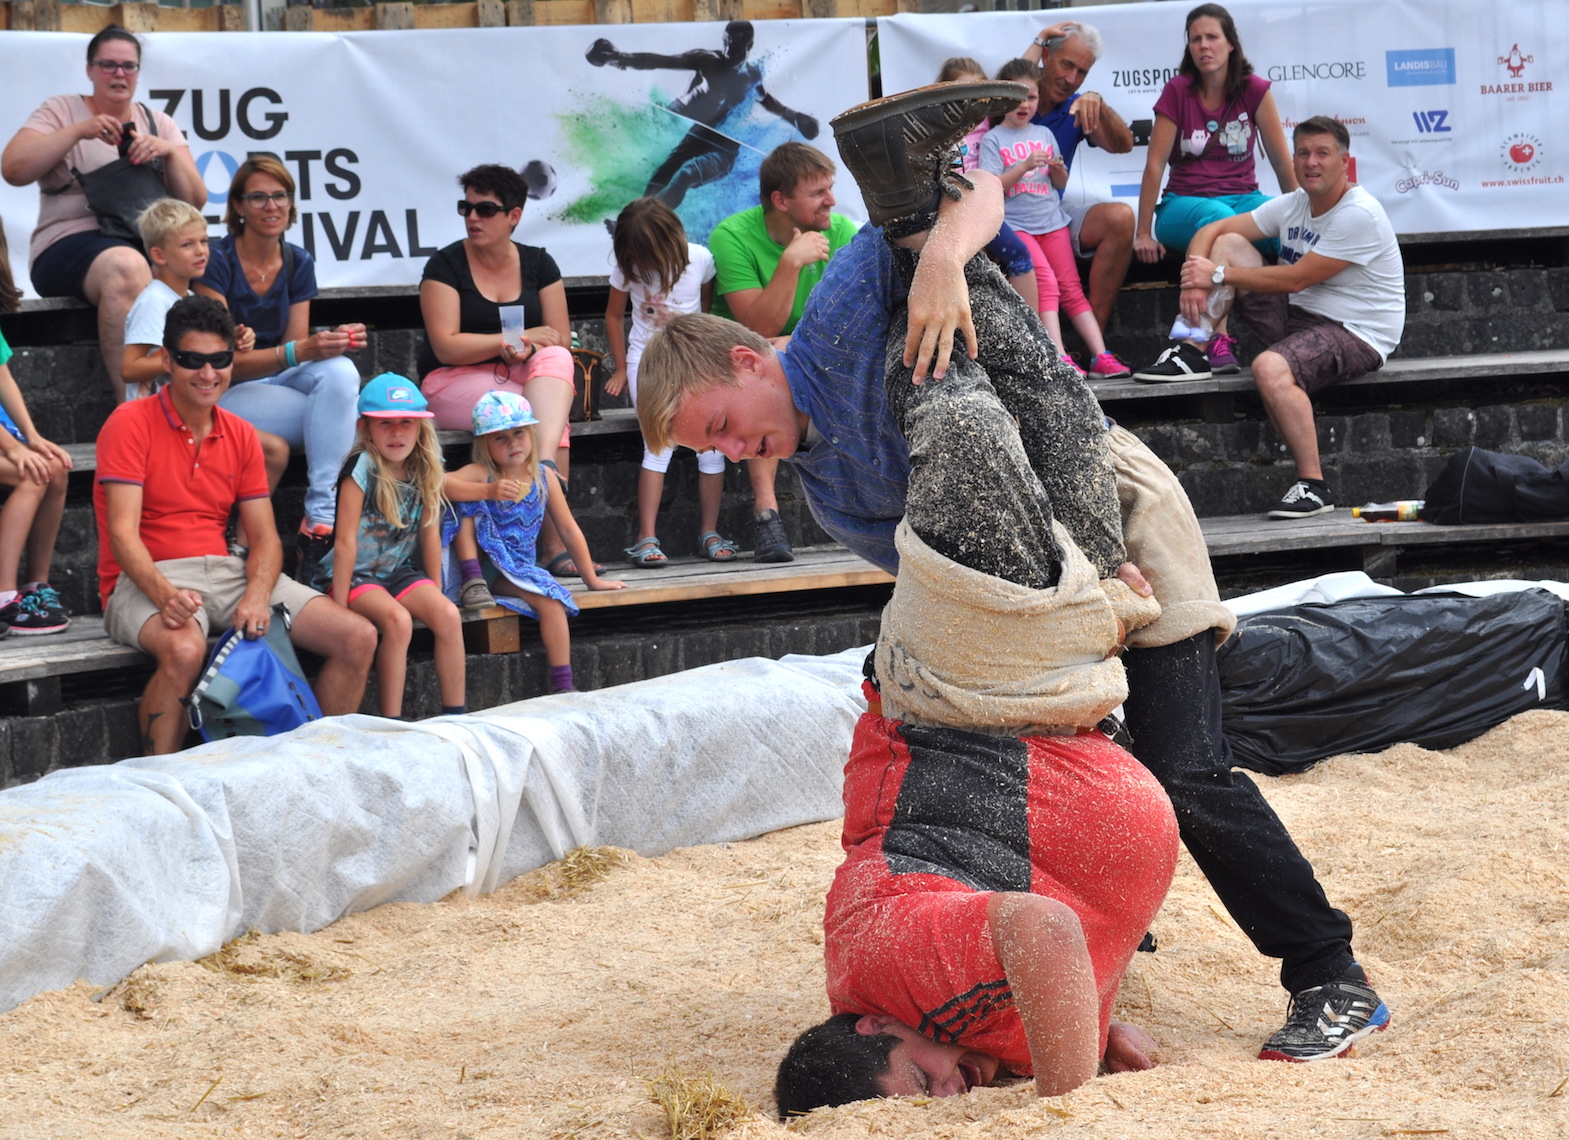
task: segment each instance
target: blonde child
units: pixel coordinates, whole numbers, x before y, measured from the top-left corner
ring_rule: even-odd
[[[71,621],[56,591],[47,581],[62,516],[72,459],[65,449],[41,436],[35,428],[18,385],[7,364],[13,352],[0,333],[0,484],[11,489],[0,509],[0,634],[48,634],[64,631]],[[20,305],[21,293],[13,281],[4,229],[0,224],[0,312],[14,312]],[[19,568],[24,549],[31,581],[18,590]]]
[[[535,565],[535,547],[546,516],[556,527],[589,588],[600,591],[625,588],[624,582],[603,579],[594,571],[587,544],[572,515],[556,475],[539,463],[535,417],[527,399],[498,389],[482,396],[473,410],[473,462],[446,476],[445,493],[453,508],[444,515],[442,535],[458,561],[462,604],[470,609],[497,603],[538,620],[550,670],[549,692],[573,691],[568,618],[579,612],[569,592],[548,571]],[[491,560],[497,573],[493,584],[497,599],[486,586],[480,563],[481,551]]]
[[[634,200],[618,215],[613,234],[613,263],[605,322],[610,346],[619,366],[606,385],[606,394],[617,395],[629,389],[635,402],[638,364],[646,341],[674,315],[709,311],[714,294],[715,262],[708,248],[688,242],[682,223],[667,205],[652,196]],[[645,447],[638,483],[638,539],[625,552],[634,566],[648,568],[668,564],[656,534],[656,520],[673,448],[655,452]],[[726,458],[716,450],[698,453],[699,554],[710,561],[729,562],[739,557],[737,544],[720,536],[717,527]],[[632,335],[627,341],[623,322],[630,298],[632,309]]]
[[[355,442],[338,483],[334,546],[318,567],[316,585],[339,603],[370,620],[381,634],[375,662],[381,715],[392,718],[401,716],[412,621],[416,617],[433,632],[442,714],[465,712],[465,660],[460,614],[440,590],[443,467],[432,414],[414,382],[389,372],[370,380],[359,396]]]
[[[191,292],[191,282],[203,275],[209,259],[207,224],[199,210],[182,200],[164,197],[148,205],[138,217],[138,228],[152,264],[153,280],[142,290],[126,316],[121,372],[125,381],[127,400],[154,394],[166,380],[161,363],[164,324],[169,308]],[[276,490],[289,458],[289,444],[278,435],[258,430],[270,490]],[[236,351],[250,351],[254,346],[255,332],[242,325],[236,325]]]
[[[1091,353],[1090,375],[1104,379],[1129,375],[1130,369],[1106,349],[1102,333],[1080,283],[1069,230],[1070,219],[1061,205],[1060,192],[1066,185],[1069,173],[1051,129],[1033,120],[1038,106],[1038,67],[1028,60],[1011,60],[998,71],[997,79],[1027,82],[1031,92],[1014,110],[992,120],[992,128],[980,141],[980,168],[999,176],[1004,188],[1004,219],[1033,249],[1041,318],[1065,362],[1072,364],[1064,349],[1058,302]]]

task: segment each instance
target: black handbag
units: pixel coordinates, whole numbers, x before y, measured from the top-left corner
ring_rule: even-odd
[[[141,250],[142,243],[137,221],[143,209],[169,194],[164,180],[164,160],[160,158],[137,166],[124,156],[85,174],[73,167],[70,172],[85,194],[89,205],[99,221],[99,230],[104,236],[128,241]],[[138,104],[146,117],[150,133],[157,137],[156,120],[144,104]]]

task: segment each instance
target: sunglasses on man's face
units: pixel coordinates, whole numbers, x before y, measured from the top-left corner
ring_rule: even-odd
[[[222,370],[231,366],[235,354],[232,349],[213,353],[202,353],[186,350],[169,350],[172,361],[183,370],[198,371],[209,364],[214,370]]]
[[[506,207],[494,202],[484,201],[473,203],[466,200],[459,200],[457,204],[457,210],[460,215],[466,218],[472,213],[477,213],[482,219],[490,219],[499,214],[508,212]]]

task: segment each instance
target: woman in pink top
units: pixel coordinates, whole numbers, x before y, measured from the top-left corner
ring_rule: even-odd
[[[1167,83],[1154,107],[1155,119],[1142,182],[1134,246],[1137,257],[1148,263],[1158,262],[1169,251],[1182,252],[1197,231],[1214,220],[1249,212],[1269,199],[1257,189],[1256,146],[1260,141],[1284,193],[1297,187],[1279,114],[1268,81],[1253,74],[1229,11],[1217,4],[1205,3],[1187,13],[1187,45],[1176,76]],[[1234,343],[1221,321],[1207,350],[1213,372],[1237,372]],[[1171,173],[1158,206],[1155,199],[1168,165]]]
[[[40,209],[30,248],[30,275],[34,289],[44,297],[75,297],[97,307],[99,338],[105,369],[119,401],[125,396],[121,371],[125,319],[133,302],[152,278],[143,251],[131,241],[105,236],[72,170],[89,173],[125,156],[133,165],[156,164],[169,194],[200,208],[206,201],[206,190],[182,133],[170,117],[134,100],[142,57],[139,41],[121,26],[109,25],[88,43],[86,71],[93,94],[53,96],[37,109],[6,146],[0,158],[0,173],[11,186],[40,185]]]

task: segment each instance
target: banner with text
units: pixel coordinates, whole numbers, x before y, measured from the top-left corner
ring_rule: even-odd
[[[1383,203],[1398,234],[1413,234],[1569,225],[1569,140],[1552,128],[1554,99],[1561,115],[1569,109],[1569,26],[1561,0],[1322,0],[1312,4],[1259,0],[1226,0],[1255,73],[1269,79],[1288,137],[1294,124],[1313,115],[1333,115],[1349,129],[1355,179]],[[1062,19],[1082,21],[1101,31],[1105,50],[1080,90],[1094,90],[1133,126],[1137,144],[1131,154],[1111,155],[1085,146],[1077,153],[1066,197],[1079,200],[1123,199],[1136,209],[1154,103],[1184,53],[1186,4],[1152,3],[1075,8],[1064,11],[895,16],[878,20],[884,91],[894,92],[932,82],[945,58],[971,55],[991,72],[1025,50],[1042,29]],[[1279,185],[1261,153],[1256,167],[1261,190],[1276,194]]]
[[[251,151],[280,156],[297,179],[300,220],[287,236],[315,255],[321,287],[414,284],[435,249],[464,237],[456,176],[479,163],[500,162],[524,170],[533,191],[516,240],[548,248],[566,276],[604,277],[609,269],[608,221],[653,183],[667,186],[692,241],[703,242],[720,218],[757,203],[757,167],[769,150],[786,141],[807,141],[838,161],[827,122],[834,114],[867,98],[866,27],[860,18],[717,23],[284,34],[147,34],[137,99],[170,114],[185,132],[210,194],[206,210],[218,235],[231,174]],[[13,124],[0,126],[7,136],[49,95],[90,90],[83,71],[86,35],[10,32],[0,35],[0,62]],[[18,281],[26,287],[27,243],[37,212],[38,190],[0,185],[0,208]],[[835,186],[839,212],[865,218],[853,181],[842,177]]]

